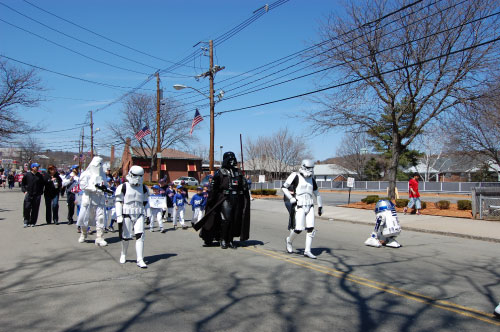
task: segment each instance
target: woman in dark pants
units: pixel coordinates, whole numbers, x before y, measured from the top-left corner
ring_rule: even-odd
[[[44,177],[45,187],[44,194],[46,210],[46,220],[47,224],[52,224],[52,219],[57,226],[59,224],[58,220],[59,220],[58,212],[59,206],[58,202],[59,200],[59,195],[62,184],[62,180],[58,173],[56,168],[53,164],[48,167],[48,173]]]

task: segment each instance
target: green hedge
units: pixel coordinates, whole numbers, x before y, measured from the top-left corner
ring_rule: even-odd
[[[472,202],[469,200],[459,200],[457,201],[458,209],[461,210],[472,210]]]
[[[277,191],[276,189],[254,189],[256,190],[251,190],[251,194],[256,195],[267,195],[271,196],[276,195]]]
[[[423,201],[421,201],[421,209],[426,209],[427,207],[427,202]]]
[[[435,203],[436,208],[441,209],[449,209],[450,205],[450,201],[445,200],[441,200]]]
[[[368,195],[368,196],[360,200],[363,202],[367,204],[372,204],[378,202],[380,199],[378,195]]]
[[[403,208],[407,206],[409,202],[409,199],[396,199],[396,207],[401,208]]]

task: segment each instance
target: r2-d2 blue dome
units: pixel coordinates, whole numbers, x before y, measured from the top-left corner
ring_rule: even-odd
[[[391,201],[387,200],[379,200],[376,205],[374,210],[376,214],[386,210],[395,210],[395,206],[394,205]]]

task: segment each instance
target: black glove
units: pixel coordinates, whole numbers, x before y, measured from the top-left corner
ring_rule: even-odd
[[[322,207],[319,207],[318,210],[318,215],[321,216],[323,212]]]
[[[104,192],[105,193],[112,194],[114,193],[110,190],[104,185],[95,184],[95,187],[100,190]]]

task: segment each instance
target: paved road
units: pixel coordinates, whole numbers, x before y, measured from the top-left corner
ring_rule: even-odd
[[[92,243],[78,244],[74,226],[45,225],[23,230],[20,207],[22,194],[0,191],[0,224],[5,235],[0,244],[2,263],[0,270],[0,331],[7,331],[323,331],[499,331],[500,321],[491,320],[491,311],[500,299],[498,244],[404,231],[400,238],[405,247],[396,250],[368,248],[361,244],[371,231],[371,226],[318,220],[313,252],[319,256],[316,262],[300,256],[304,240],[303,234],[296,240],[297,254],[287,255],[283,250],[286,231],[286,216],[281,201],[254,200],[252,212],[252,239],[247,246],[235,250],[201,247],[201,241],[193,230],[171,230],[165,234],[147,232],[146,253],[147,270],[139,270],[132,261],[135,257],[133,249],[126,265],[118,264],[120,247],[116,233],[106,234],[110,245],[104,248],[96,248]],[[63,215],[67,209],[61,204]]]

